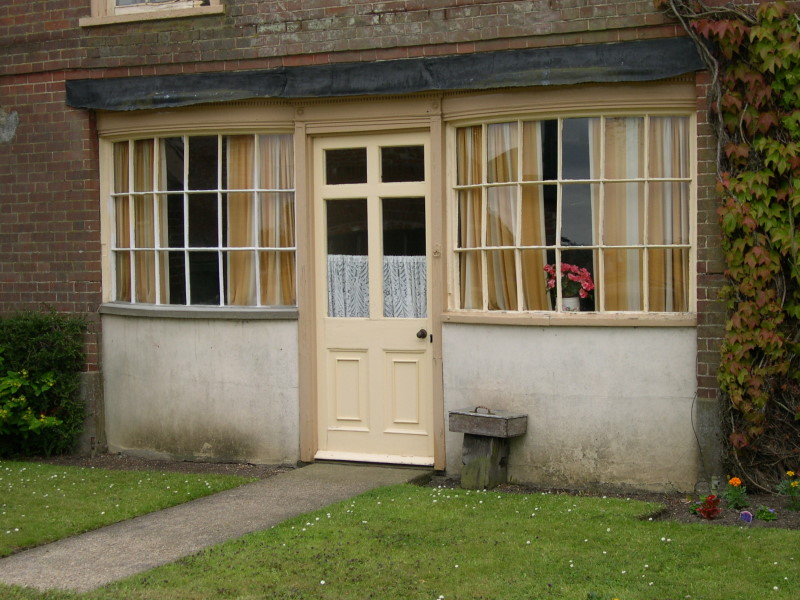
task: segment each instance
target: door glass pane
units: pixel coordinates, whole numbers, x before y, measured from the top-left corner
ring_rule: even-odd
[[[597,195],[597,184],[573,184],[563,186],[561,244],[565,246],[593,245],[593,220],[592,201]]]
[[[217,252],[189,252],[189,268],[191,305],[219,305],[220,301],[219,282],[219,260]]]
[[[391,318],[424,318],[427,314],[427,287],[425,225],[425,199],[420,197],[410,198],[386,198],[382,200],[384,301],[384,316]]]
[[[596,156],[592,156],[590,145],[593,149],[597,147],[596,139],[599,129],[599,119],[579,118],[575,119],[565,119],[563,123],[562,140],[562,166],[564,179],[591,179],[592,164],[597,162],[599,158],[599,152],[595,151]]]
[[[327,249],[328,317],[361,317],[365,318],[369,316],[368,237],[367,199],[326,200]]]
[[[189,196],[189,246],[194,247],[216,247],[218,242],[217,194],[194,194]]]
[[[325,170],[326,176],[325,180],[327,185],[354,184],[367,182],[367,155],[366,148],[350,148],[348,149],[334,149],[325,151]]]
[[[381,182],[399,182],[424,181],[425,177],[424,166],[424,146],[394,146],[394,147],[381,147]]]
[[[189,177],[188,188],[194,190],[218,190],[218,149],[217,136],[196,136],[189,138]]]

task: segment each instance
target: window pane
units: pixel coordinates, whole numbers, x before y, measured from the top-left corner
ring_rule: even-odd
[[[607,245],[639,245],[644,243],[644,185],[640,183],[609,183],[604,185],[604,213],[603,220],[604,232],[603,243]]]
[[[564,179],[591,179],[595,170],[599,176],[599,162],[600,158],[599,145],[599,128],[600,120],[596,118],[579,118],[563,120],[562,141],[562,167]]]
[[[154,209],[154,199],[152,195],[138,196],[133,197],[134,205],[134,232],[135,246],[138,248],[150,248],[155,246]]]
[[[184,198],[183,194],[170,194],[167,199],[167,243],[168,247],[175,247],[179,248],[184,246]]]
[[[262,135],[258,136],[260,163],[260,188],[265,189],[294,189],[293,135],[288,134],[280,135]]]
[[[161,140],[163,189],[170,190],[177,190],[182,191],[184,188],[184,149],[183,138],[179,137],[165,138]]]
[[[169,304],[186,305],[186,277],[185,256],[184,252],[169,251],[167,259],[167,284],[166,286],[169,291]]]
[[[688,290],[689,272],[688,249],[649,249],[648,254],[649,279],[648,283],[649,301],[649,310],[658,312],[671,311],[684,312],[688,310]]]
[[[294,197],[293,193],[279,193],[260,193],[260,216],[259,243],[262,247],[277,248],[295,247],[295,228]]]
[[[546,287],[546,280],[544,268],[547,263],[546,250],[523,250],[521,254],[521,260],[523,295],[523,305],[520,310],[550,310],[549,296]]]
[[[457,131],[457,185],[472,185],[482,183],[482,157],[481,153],[482,135],[482,131],[480,126],[460,128]]]
[[[463,309],[483,309],[482,296],[482,281],[481,254],[477,251],[471,251],[458,253],[460,280],[460,304]]]
[[[517,215],[516,208],[516,187],[494,187],[487,190],[487,238],[486,242],[488,246],[513,246],[515,242],[515,236]]]
[[[542,151],[541,155],[543,178],[546,180],[554,180],[558,179],[559,138],[558,120],[541,121]]]
[[[488,290],[488,310],[517,310],[516,260],[514,250],[505,250],[501,251],[486,251]]]
[[[463,248],[475,248],[480,246],[481,242],[481,225],[482,221],[481,200],[481,189],[473,189],[471,190],[462,190],[458,191],[459,206],[459,230],[458,237],[459,243],[458,247]]]
[[[570,246],[593,245],[593,196],[597,197],[599,189],[597,184],[572,184],[563,186],[562,201],[561,245]]]
[[[327,223],[328,273],[328,315],[332,317],[369,317],[368,224],[366,199],[354,199],[352,200],[330,200],[326,202]]]
[[[189,138],[189,177],[188,188],[192,190],[218,190],[218,167],[219,163],[218,150],[218,136],[194,136]]]
[[[686,178],[690,176],[689,155],[688,117],[651,117],[649,130],[650,146],[649,158],[650,176],[657,178]]]
[[[425,181],[424,146],[399,146],[397,147],[381,147],[381,182],[410,182]]]
[[[383,274],[384,316],[390,318],[424,318],[427,314],[427,282],[425,212],[425,197],[413,197],[409,198],[383,198],[382,203],[383,243]]]
[[[325,151],[326,184],[329,185],[350,184],[367,183],[367,155],[366,148],[353,148],[351,149],[337,149]]]
[[[538,181],[544,179],[543,162],[543,138],[542,123],[538,121],[532,121],[523,123],[523,170],[522,179],[525,181]]]
[[[296,306],[295,271],[295,255],[293,251],[285,252],[259,252],[259,271],[261,291],[261,305],[266,306]]]
[[[690,188],[688,182],[649,183],[648,210],[649,217],[648,238],[648,244],[689,244],[689,219],[688,212]]]
[[[608,249],[603,252],[604,260],[604,272],[603,291],[605,302],[605,309],[611,311],[640,311],[644,309],[643,302],[642,277],[643,267],[643,251],[636,249]]]
[[[566,279],[562,277],[559,282],[561,286],[562,297],[573,297],[577,295],[580,300],[580,311],[594,311],[596,307],[595,301],[596,297],[595,290],[588,290],[583,286],[585,279],[579,278],[576,282],[567,275]],[[587,271],[590,279],[589,283],[596,286],[595,251],[591,250],[564,250],[561,254],[562,269],[564,265],[571,265]],[[584,289],[586,297],[580,297],[580,289]],[[553,303],[555,303],[555,292],[552,296]]]
[[[537,185],[527,185],[522,188],[521,229],[521,245],[526,246],[537,246],[545,245],[545,186]],[[554,187],[553,192],[556,191]]]
[[[256,304],[255,253],[251,251],[232,251],[224,253],[227,269],[226,288],[227,305],[251,305]]]
[[[254,232],[255,209],[254,194],[249,192],[227,193],[227,225],[225,229],[227,233],[227,246],[232,247],[251,247],[255,245]]]
[[[196,305],[218,305],[220,300],[219,285],[219,267],[218,254],[214,252],[189,252],[189,268],[191,304]]]
[[[605,179],[632,179],[644,177],[644,120],[640,118],[608,118],[605,122]]]
[[[191,194],[189,198],[189,247],[216,247],[218,243],[218,207],[216,194]]]
[[[116,239],[115,243],[117,248],[127,248],[131,247],[130,240],[130,212],[129,199],[126,195],[114,198],[115,216],[116,224],[115,231]]]
[[[120,301],[131,302],[131,289],[130,285],[131,271],[131,260],[129,252],[115,252],[116,286],[116,300]]]
[[[154,303],[156,298],[156,291],[155,252],[149,251],[132,252],[135,267],[136,285],[135,294],[137,302],[148,303]]]
[[[487,127],[487,182],[494,183],[517,181],[517,122],[505,123],[492,124]]]
[[[153,191],[154,163],[154,156],[153,152],[154,148],[153,140],[148,139],[146,140],[137,140],[134,144],[133,179],[134,191],[140,192]]]

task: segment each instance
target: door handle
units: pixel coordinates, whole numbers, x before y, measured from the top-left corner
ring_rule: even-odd
[[[428,334],[426,330],[424,328],[422,329],[421,329],[417,332],[416,337],[420,339],[424,339],[426,338]]]

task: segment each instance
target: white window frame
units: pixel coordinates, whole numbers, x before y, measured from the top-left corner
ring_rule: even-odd
[[[588,324],[594,321],[599,325],[612,325],[632,320],[662,320],[666,324],[694,324],[696,312],[696,259],[697,245],[696,222],[697,188],[696,113],[683,110],[632,109],[627,110],[565,111],[555,113],[505,114],[501,117],[475,118],[463,121],[453,121],[448,124],[449,187],[449,238],[450,256],[448,269],[450,277],[449,285],[448,320],[455,322],[517,322],[522,319],[545,317],[541,324],[554,324],[563,319],[565,324]],[[488,126],[497,123],[518,122],[518,136],[522,136],[522,122],[557,120],[560,140],[563,119],[596,117],[609,118],[640,117],[684,117],[688,119],[687,131],[689,152],[688,177],[658,179],[645,172],[645,177],[620,181],[640,183],[653,182],[678,180],[689,184],[688,219],[688,243],[663,246],[644,243],[630,245],[630,249],[643,250],[662,247],[686,249],[688,257],[687,299],[688,307],[686,312],[650,312],[645,301],[644,311],[605,311],[602,298],[596,298],[596,311],[572,313],[563,312],[560,305],[561,293],[558,289],[556,305],[550,310],[491,310],[487,307],[488,295],[486,273],[486,259],[482,257],[482,308],[470,309],[461,307],[459,254],[470,250],[458,248],[459,190],[474,188],[488,188],[498,185],[487,182],[486,132]],[[456,132],[460,127],[482,126],[481,184],[472,185],[458,185],[457,178]],[[519,254],[522,249],[554,250],[557,256],[556,262],[560,267],[562,251],[577,250],[589,250],[597,254],[606,246],[598,241],[589,246],[562,246],[557,240],[555,245],[500,247],[481,246],[477,249],[482,254],[492,250],[513,249],[517,255],[517,281],[518,299],[521,294]],[[565,179],[561,178],[561,156],[559,156],[559,178],[537,183],[558,186],[557,218],[559,229],[561,224],[561,201],[563,185],[601,183],[605,178],[583,180]],[[602,278],[602,261],[595,255],[595,286]],[[482,241],[486,238],[486,189],[483,198]],[[518,167],[519,180],[508,185],[518,186],[528,183],[522,181],[521,163]],[[522,221],[519,212],[521,203],[517,203],[517,229]],[[519,150],[518,164],[523,160]]]
[[[203,0],[169,0],[169,2],[149,3],[153,0],[140,0],[141,4],[130,6],[116,6],[116,0],[91,0],[91,16],[82,18],[79,22],[80,26],[91,26],[149,20],[190,17],[218,14],[224,14],[224,6],[221,0],[208,0],[208,5],[203,5]]]

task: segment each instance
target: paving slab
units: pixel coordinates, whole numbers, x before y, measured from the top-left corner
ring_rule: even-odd
[[[42,546],[0,559],[0,582],[45,590],[57,589],[82,592],[94,589],[195,553],[205,548],[254,531],[267,529],[287,519],[349,498],[374,488],[403,483],[420,483],[431,477],[432,471],[425,469],[327,463],[316,463],[259,481]]]

